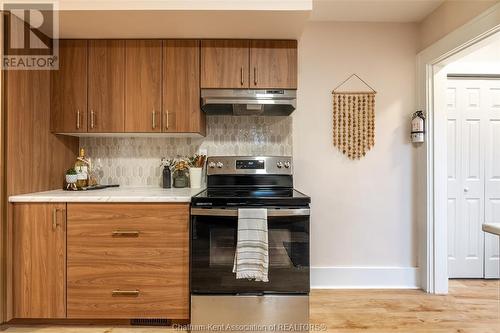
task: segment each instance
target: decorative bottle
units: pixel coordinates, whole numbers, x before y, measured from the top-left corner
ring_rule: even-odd
[[[77,179],[76,186],[80,189],[88,186],[89,167],[89,163],[87,159],[85,157],[85,152],[84,148],[81,148],[74,167],[77,173]]]

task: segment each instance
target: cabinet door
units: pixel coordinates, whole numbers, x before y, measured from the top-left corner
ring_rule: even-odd
[[[65,204],[27,203],[14,204],[13,217],[13,290],[14,318],[66,318],[66,215]]]
[[[156,318],[189,319],[189,205],[184,203],[162,204],[70,204],[68,206],[68,318]]]
[[[161,81],[162,41],[158,40],[126,40],[126,47],[125,76],[125,132],[161,132]]]
[[[285,41],[269,40],[252,40],[250,50],[250,88],[272,88],[293,89],[297,89],[297,42],[292,40]]]
[[[198,133],[205,134],[205,115],[201,110],[200,104],[199,73],[200,56],[199,53],[199,41],[195,40],[164,40],[163,61],[163,132],[186,133]]]
[[[51,131],[57,133],[78,133],[87,131],[87,40],[60,40],[59,57],[59,70],[51,71]]]
[[[203,40],[201,43],[201,88],[249,88],[249,40]]]
[[[124,104],[125,82],[125,41],[121,40],[89,40],[89,59],[88,82],[89,90],[88,94],[89,122],[88,128],[90,132],[110,133],[115,132],[124,132]]]

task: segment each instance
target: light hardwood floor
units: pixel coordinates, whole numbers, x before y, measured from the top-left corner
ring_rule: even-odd
[[[314,290],[311,294],[311,322],[317,324],[326,324],[327,332],[346,333],[356,332],[385,333],[493,333],[500,333],[500,281],[490,280],[450,280],[450,294],[441,296],[426,294],[418,290]],[[5,327],[7,333],[144,333],[172,332],[177,331],[171,328],[91,327],[76,326],[70,327],[55,326],[33,327]]]

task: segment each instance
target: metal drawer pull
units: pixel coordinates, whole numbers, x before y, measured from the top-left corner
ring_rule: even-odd
[[[156,127],[156,113],[154,109],[153,108],[152,115],[152,129],[155,129]]]
[[[199,208],[191,208],[191,215],[198,216],[215,216],[238,217],[238,209],[221,209]],[[310,209],[306,208],[300,209],[268,209],[267,212],[268,217],[275,217],[298,216],[310,216]]]
[[[139,231],[123,231],[115,230],[117,231],[113,231],[112,234],[113,237],[139,237]]]
[[[77,121],[76,125],[77,129],[80,129],[80,111],[78,108],[77,113]]]
[[[140,292],[138,291],[140,290],[113,290],[112,293],[112,297],[138,297]]]

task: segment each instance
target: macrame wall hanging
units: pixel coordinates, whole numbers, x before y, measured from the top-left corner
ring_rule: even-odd
[[[333,144],[344,154],[351,159],[359,159],[364,156],[374,146],[375,140],[375,97],[376,91],[356,74],[352,74],[332,91],[333,97]],[[356,78],[369,88],[369,91],[341,91],[340,88],[353,78]]]

